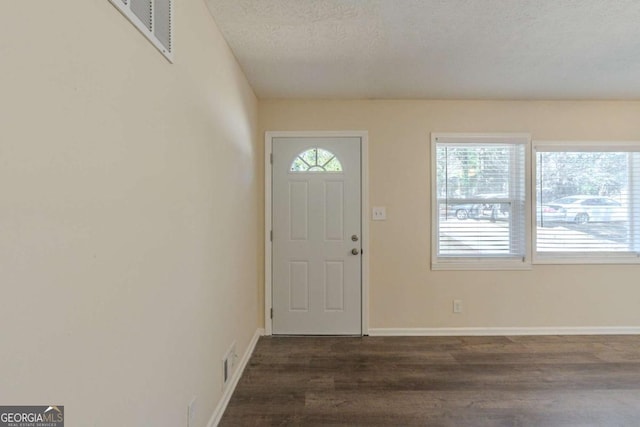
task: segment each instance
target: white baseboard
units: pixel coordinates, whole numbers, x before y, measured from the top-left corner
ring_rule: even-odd
[[[242,374],[248,362],[252,355],[259,338],[264,335],[264,329],[259,328],[256,331],[245,352],[242,357],[238,366],[225,389],[223,394],[207,425],[209,427],[216,427],[220,421]]]
[[[433,328],[369,328],[369,336],[501,336],[534,335],[635,335],[640,334],[640,327],[626,327],[621,327],[485,327]]]

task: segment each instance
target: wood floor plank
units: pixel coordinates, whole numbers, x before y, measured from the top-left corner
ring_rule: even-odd
[[[415,426],[640,426],[640,336],[529,336],[520,337],[264,337],[260,339],[221,421],[220,426]]]

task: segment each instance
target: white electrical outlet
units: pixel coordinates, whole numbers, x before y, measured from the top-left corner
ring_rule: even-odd
[[[377,221],[382,221],[386,220],[386,207],[373,207],[372,210],[372,220]]]
[[[193,397],[189,404],[188,403],[187,414],[187,427],[195,427],[196,409],[196,405],[197,397]]]
[[[462,300],[456,299],[454,300],[453,301],[453,312],[456,313],[462,313],[463,309],[462,302]]]
[[[236,364],[237,355],[236,352],[236,344],[234,341],[222,359],[222,368],[223,390],[231,378],[233,373],[233,370]]]

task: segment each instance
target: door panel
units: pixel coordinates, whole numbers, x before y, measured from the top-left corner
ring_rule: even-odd
[[[297,182],[289,182],[289,195],[290,217],[290,239],[306,241],[308,237],[308,181]]]
[[[309,287],[308,262],[300,261],[291,261],[289,264],[289,278],[288,282],[289,286],[289,310],[307,312],[309,308]]]
[[[325,300],[325,311],[344,311],[344,263],[341,261],[327,261],[325,264]]]
[[[344,220],[344,183],[340,181],[330,181],[324,183],[325,189],[325,240],[341,241],[344,237],[344,230],[343,226]]]
[[[272,190],[273,266],[272,288],[273,334],[331,335],[348,334],[361,334],[361,229],[361,138],[273,138]],[[357,236],[357,241],[352,241],[352,236]]]

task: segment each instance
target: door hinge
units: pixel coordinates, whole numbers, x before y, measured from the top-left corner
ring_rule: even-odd
[[[273,153],[270,153],[270,163],[273,164]]]
[[[273,241],[273,230],[270,230],[270,241]]]
[[[273,308],[271,308],[270,311],[270,318],[273,319]]]

